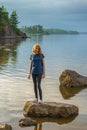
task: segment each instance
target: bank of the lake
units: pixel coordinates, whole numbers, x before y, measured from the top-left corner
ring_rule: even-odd
[[[3,4],[1,8],[0,6],[0,43],[2,39],[19,39],[20,37],[20,39],[24,38],[28,38],[27,37],[26,33],[24,33],[21,31],[20,30],[17,25],[18,25],[19,21],[18,22],[18,17],[16,11],[12,11],[12,12],[9,17],[9,12],[7,10],[4,6]]]
[[[25,33],[30,36],[43,35],[51,35],[55,34],[62,35],[76,35],[80,33],[77,31],[71,30],[67,30],[56,28],[45,28],[41,25],[35,25],[31,26],[28,26],[30,27],[24,26],[19,29]]]

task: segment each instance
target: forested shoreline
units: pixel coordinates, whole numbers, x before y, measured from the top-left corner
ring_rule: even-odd
[[[12,12],[9,16],[9,13],[5,7],[4,8],[4,4],[1,8],[0,6],[0,38],[13,38],[22,37],[26,37],[26,34],[22,33],[18,27],[19,21],[18,20],[18,16],[16,12],[17,11],[12,11]]]
[[[23,37],[28,37],[25,35],[43,35],[58,34],[79,34],[79,33],[78,31],[68,30],[61,29],[57,28],[45,28],[41,25],[37,24],[39,25],[27,26],[29,27],[25,26],[21,27],[19,30],[18,26],[19,22],[17,13],[15,12],[17,11],[12,11],[12,12],[10,15],[9,13],[5,7],[3,6],[1,7],[0,8],[0,38],[14,38],[22,36]]]
[[[36,34],[40,35],[44,35],[57,34],[79,34],[79,32],[77,31],[69,30],[65,30],[57,28],[46,28],[48,29],[45,28],[41,25],[34,25],[32,26],[28,26],[30,27],[25,26],[19,29],[22,29],[20,30],[28,34],[29,35],[38,35]]]

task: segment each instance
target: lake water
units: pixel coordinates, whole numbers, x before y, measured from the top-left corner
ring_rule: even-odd
[[[55,102],[59,102],[73,104],[79,107],[79,114],[76,118],[68,120],[58,121],[57,122],[53,120],[52,121],[48,121],[42,124],[42,130],[51,130],[55,129],[56,130],[65,130],[67,129],[78,130],[80,129],[87,130],[87,89],[74,89],[72,88],[68,90],[61,90],[59,86],[59,77],[62,72],[66,69],[70,69],[76,71],[82,75],[87,76],[87,35],[47,35],[45,36],[37,36],[30,38],[29,38],[24,41],[19,42],[15,41],[16,44],[13,46],[9,46],[12,41],[7,41],[6,45],[2,46],[2,43],[0,46],[0,123],[8,123],[12,125],[14,130],[16,128],[15,127],[19,129],[34,130],[34,127],[28,128],[22,128],[18,127],[19,123],[19,121],[23,116],[23,108],[26,102],[26,101],[34,99],[34,95],[32,79],[29,80],[27,79],[29,70],[29,59],[33,45],[38,42],[41,46],[43,51],[44,56],[45,54],[46,72],[46,78],[42,80],[42,85],[43,97],[44,101]],[[41,129],[38,128],[38,130],[41,130]]]

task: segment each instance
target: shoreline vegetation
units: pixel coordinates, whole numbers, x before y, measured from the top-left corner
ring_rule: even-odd
[[[45,35],[58,34],[64,34],[68,35],[75,34],[79,34],[79,32],[77,31],[69,30],[65,30],[57,28],[46,28],[48,29],[44,28],[43,27],[42,25],[35,25],[31,26],[28,26],[30,27],[24,26],[21,28],[20,29],[21,31],[25,33],[29,36],[41,35]]]
[[[41,25],[36,25],[30,26],[26,27],[28,26],[24,26],[20,28],[18,28],[18,26],[19,22],[17,13],[15,12],[17,11],[12,11],[12,12],[9,16],[9,13],[5,7],[3,6],[1,7],[0,8],[0,39],[15,39],[19,38],[17,39],[26,38],[31,38],[31,36],[42,35],[49,35],[53,34],[70,35],[74,34],[76,35],[80,33],[78,31],[68,30],[61,29],[57,28],[45,28]]]
[[[32,36],[41,35],[41,36],[44,35],[50,35],[54,34],[63,35],[70,35],[75,34],[73,35],[82,34],[87,34],[87,32],[80,32],[72,30],[67,30],[56,28],[45,28],[41,25],[25,26],[24,26],[20,28],[18,28],[18,24],[20,23],[18,19],[18,15],[17,15],[16,11],[12,11],[12,12],[9,16],[9,13],[5,7],[4,6],[3,4],[1,8],[0,6],[0,39],[18,39],[31,38]]]
[[[13,12],[9,15],[8,11],[7,10],[3,5],[1,8],[0,6],[0,39],[14,39],[18,38],[19,39],[23,38],[27,38],[27,37],[26,33],[24,33],[19,29],[17,25],[19,24],[18,17],[16,11],[11,11]]]

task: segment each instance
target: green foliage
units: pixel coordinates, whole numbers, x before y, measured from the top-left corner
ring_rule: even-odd
[[[2,25],[5,24],[5,20],[8,24],[9,22],[9,15],[6,9],[6,7],[5,9],[3,5],[0,9],[0,26],[4,26]]]
[[[36,25],[28,27],[25,26],[21,28],[22,31],[30,35],[34,35],[41,34],[39,35],[47,34],[45,35],[52,34],[78,34],[78,32],[76,31],[69,30],[71,31],[69,31],[56,28],[52,28],[46,29],[42,27],[44,26],[39,25]]]
[[[30,34],[43,34],[44,32],[43,26],[39,25],[33,25],[35,26],[26,27],[26,26],[21,28],[22,31],[27,33]]]
[[[18,17],[16,11],[13,11],[10,16],[9,18],[9,14],[4,6],[3,6],[1,7],[0,8],[0,36],[4,35],[5,32],[4,31],[6,27],[7,26],[11,27],[16,34],[19,34],[20,32],[21,31],[17,28],[18,22],[19,24]]]
[[[71,31],[73,30],[69,31],[60,29],[54,28],[50,28],[52,29],[43,29],[46,31],[50,34],[78,34],[78,32],[76,31]]]
[[[10,25],[11,25],[13,29],[17,28],[18,22],[19,24],[18,17],[16,11],[13,11],[11,15],[10,16]]]

